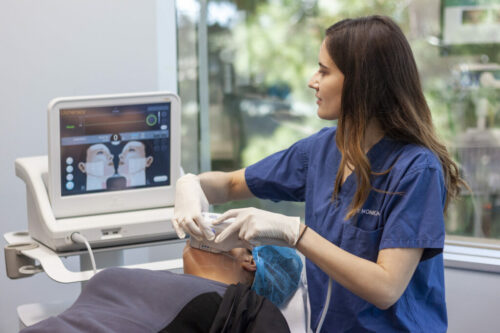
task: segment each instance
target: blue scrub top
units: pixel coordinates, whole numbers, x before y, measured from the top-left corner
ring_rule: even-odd
[[[379,251],[386,248],[424,248],[423,256],[406,290],[397,302],[387,310],[381,310],[357,296],[333,280],[331,300],[321,332],[445,332],[447,328],[447,318],[444,283],[444,269],[442,252],[445,236],[443,212],[446,198],[446,192],[441,164],[437,158],[429,149],[412,144],[405,144],[385,137],[372,147],[367,154],[372,170],[379,172],[391,169],[387,174],[372,177],[372,187],[391,193],[371,191],[364,205],[352,219],[344,220],[356,189],[356,177],[354,172],[346,179],[335,202],[331,200],[337,171],[341,160],[341,154],[335,143],[336,127],[324,129],[317,133],[296,143],[286,150],[274,154],[247,168],[245,174],[246,181],[252,193],[258,197],[272,200],[306,201],[305,221],[308,226],[337,246],[359,257],[376,262]],[[319,322],[326,296],[329,277],[324,272],[308,259],[306,263],[311,310],[311,326],[314,331]]]

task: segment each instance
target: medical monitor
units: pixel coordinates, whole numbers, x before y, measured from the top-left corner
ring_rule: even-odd
[[[175,182],[179,176],[180,162],[180,101],[177,95],[167,92],[61,98],[53,100],[48,107],[49,141],[49,195],[55,217],[68,217],[169,206],[174,204]]]

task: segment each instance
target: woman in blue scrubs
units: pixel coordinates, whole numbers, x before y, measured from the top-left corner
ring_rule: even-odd
[[[209,203],[220,203],[254,196],[275,201],[306,201],[305,224],[297,218],[251,208],[231,210],[222,215],[218,222],[235,217],[235,222],[216,237],[215,242],[226,242],[230,234],[238,233],[240,239],[255,244],[273,244],[294,247],[305,255],[311,308],[311,329],[316,330],[324,313],[321,332],[444,332],[447,328],[442,248],[445,236],[443,215],[448,202],[457,195],[463,182],[445,147],[436,137],[429,108],[424,98],[411,48],[399,27],[389,18],[376,16],[341,21],[328,28],[319,53],[319,67],[308,83],[317,96],[318,117],[328,120],[338,120],[338,127],[328,127],[309,137],[244,169],[229,173],[217,172],[183,176],[177,183],[174,226],[181,238],[188,232],[192,237],[214,239],[214,234],[200,215]],[[330,288],[332,297],[325,303]]]

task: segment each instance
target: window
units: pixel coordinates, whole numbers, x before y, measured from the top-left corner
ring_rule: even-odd
[[[206,38],[208,49],[209,117],[211,165],[213,170],[233,170],[247,166],[276,151],[286,148],[298,139],[305,137],[332,123],[318,119],[315,113],[314,94],[307,86],[307,81],[315,70],[319,48],[326,27],[343,18],[375,14],[390,16],[400,25],[410,42],[419,68],[425,94],[439,135],[447,144],[474,193],[463,192],[460,199],[451,205],[447,215],[446,228],[448,235],[456,235],[499,239],[500,235],[500,41],[498,35],[500,28],[500,6],[497,1],[451,0],[390,1],[334,0],[249,0],[245,1],[206,1]],[[294,203],[272,203],[258,199],[215,207],[219,211],[240,206],[252,206],[304,217],[304,205]],[[186,34],[184,21],[179,19],[179,51],[184,50],[183,43],[192,43],[191,35],[195,35],[202,1],[190,0],[177,3],[180,17],[191,10],[196,13],[191,22],[190,32]],[[187,61],[193,74],[196,69],[195,50],[188,55],[179,54],[180,94],[185,104],[186,96],[196,109],[194,91],[182,73]]]

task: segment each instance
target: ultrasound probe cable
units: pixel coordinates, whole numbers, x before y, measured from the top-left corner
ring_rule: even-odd
[[[84,244],[87,248],[90,258],[93,270],[94,276],[96,273],[96,266],[93,252],[90,245],[88,241],[83,235],[78,232],[75,232],[71,234],[71,240],[75,243]]]

